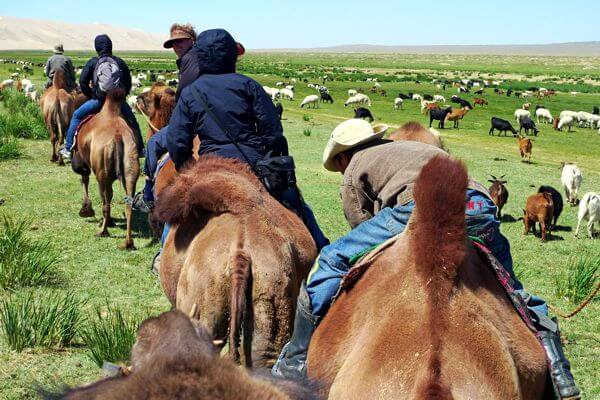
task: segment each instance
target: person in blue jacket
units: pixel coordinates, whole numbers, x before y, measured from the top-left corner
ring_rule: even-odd
[[[195,45],[199,56],[199,78],[183,90],[171,117],[166,140],[169,154],[178,171],[193,158],[193,138],[198,135],[200,142],[199,154],[213,154],[223,157],[234,158],[253,164],[262,159],[269,153],[273,155],[288,155],[288,147],[281,123],[272,101],[259,83],[244,75],[236,73],[236,62],[238,55],[238,45],[231,35],[223,29],[213,29],[202,32],[198,37]],[[274,195],[281,202],[289,206],[301,215],[319,250],[329,242],[320,229],[311,210],[302,199],[297,188]],[[206,114],[202,106],[196,101],[194,91],[200,95],[227,129],[237,145],[232,142],[215,121]]]
[[[70,159],[76,130],[82,120],[89,115],[97,113],[101,110],[105,97],[106,93],[102,92],[99,87],[93,86],[93,77],[94,71],[99,59],[105,56],[109,56],[113,58],[117,64],[120,70],[120,83],[128,95],[132,86],[130,70],[127,65],[121,58],[117,57],[112,54],[112,42],[108,35],[103,34],[96,36],[94,43],[98,56],[90,59],[83,68],[80,78],[80,86],[82,91],[86,96],[89,99],[77,109],[73,114],[67,133],[65,146],[58,151],[64,159]],[[121,113],[128,124],[134,131],[139,154],[141,158],[144,153],[144,146],[139,125],[131,109],[127,103],[123,102],[121,109]]]

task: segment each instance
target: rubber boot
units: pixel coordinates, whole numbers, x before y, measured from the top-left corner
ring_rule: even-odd
[[[563,352],[559,332],[545,331],[540,331],[539,333],[542,340],[543,347],[546,353],[549,364],[551,378],[556,392],[561,399],[580,399],[580,391],[576,385],[573,376],[570,371],[570,364]]]
[[[311,310],[310,299],[306,290],[305,284],[303,282],[297,301],[297,305],[294,323],[294,328],[291,340],[283,348],[280,356],[271,371],[273,376],[295,379],[301,379],[306,377],[306,370],[307,352],[310,341],[319,319],[318,317],[312,314]]]

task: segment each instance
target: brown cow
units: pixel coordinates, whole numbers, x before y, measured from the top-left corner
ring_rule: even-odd
[[[45,91],[40,101],[40,105],[44,118],[45,123],[49,133],[52,146],[52,155],[50,161],[55,162],[62,166],[65,165],[63,159],[57,154],[58,146],[63,144],[65,137],[74,109],[73,102],[73,98],[66,89],[66,84],[64,78],[64,73],[61,69],[54,74],[52,86]]]
[[[427,129],[418,122],[411,121],[397,129],[389,135],[388,139],[395,141],[405,140],[406,141],[416,141],[435,146],[439,148],[444,149],[439,132],[431,128]]]
[[[353,288],[341,293],[315,332],[308,353],[308,376],[326,385],[329,399],[498,399],[543,399],[547,369],[544,350],[534,335],[520,319],[491,269],[467,239],[465,217],[465,193],[467,186],[467,172],[462,164],[447,157],[435,157],[423,168],[415,186],[414,196],[416,206],[407,228],[392,245],[354,268],[368,268],[356,283],[344,282],[344,286]]]
[[[61,394],[54,394],[47,397],[72,400],[83,399],[101,399],[106,400],[129,399],[133,400],[152,399],[158,400],[177,399],[230,400],[312,400],[318,397],[312,393],[311,385],[297,383],[287,380],[273,378],[265,374],[252,373],[241,369],[229,360],[219,358],[205,328],[179,311],[174,310],[144,321],[139,328],[136,342],[132,350],[132,362],[133,370],[129,375],[105,379]]]
[[[535,223],[538,222],[540,226],[541,236],[542,242],[546,241],[547,235],[550,231],[554,212],[554,205],[551,194],[547,192],[533,194],[527,198],[525,209],[523,209],[524,217],[523,216],[524,228],[524,235],[528,235],[530,228],[535,236],[536,233]]]
[[[135,187],[140,171],[137,147],[133,131],[121,116],[120,109],[125,93],[123,89],[116,89],[108,93],[100,112],[93,117],[80,128],[72,158],[72,169],[80,175],[84,191],[83,205],[79,213],[80,217],[89,217],[95,215],[88,195],[89,175],[93,171],[97,179],[103,206],[103,218],[98,236],[109,236],[108,226],[114,226],[110,213],[113,194],[112,184],[117,179],[121,182],[127,197],[131,199],[135,192]],[[127,226],[125,243],[122,248],[133,249],[134,245],[131,232],[131,200],[126,205],[125,213]]]
[[[518,144],[522,162],[526,162],[531,163],[532,145],[532,140],[524,137],[520,135],[517,135]]]
[[[463,119],[470,109],[468,106],[458,109],[452,109],[452,111],[446,116],[445,121],[453,121],[454,123],[453,127],[457,129],[459,128],[459,121]]]
[[[243,330],[243,352],[245,365],[272,366],[284,344],[288,341],[291,333],[296,303],[301,281],[305,278],[316,256],[316,248],[313,240],[300,218],[271,197],[246,163],[240,161],[212,156],[203,156],[194,165],[179,173],[173,183],[162,192],[156,201],[156,215],[163,221],[173,225],[166,239],[161,258],[160,277],[163,288],[172,305],[187,313],[195,303],[199,308],[199,319],[206,326],[214,339],[229,343],[229,353],[234,360],[239,360],[239,334]]]

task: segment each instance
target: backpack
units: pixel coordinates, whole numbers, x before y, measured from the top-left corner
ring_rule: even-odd
[[[122,87],[121,78],[121,70],[115,59],[111,56],[101,56],[98,60],[94,69],[93,76],[93,86],[102,93],[105,93],[118,87]]]

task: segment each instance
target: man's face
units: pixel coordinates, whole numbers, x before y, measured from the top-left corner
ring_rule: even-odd
[[[177,56],[178,57],[182,57],[193,45],[193,41],[190,39],[178,39],[172,42],[172,47]]]

